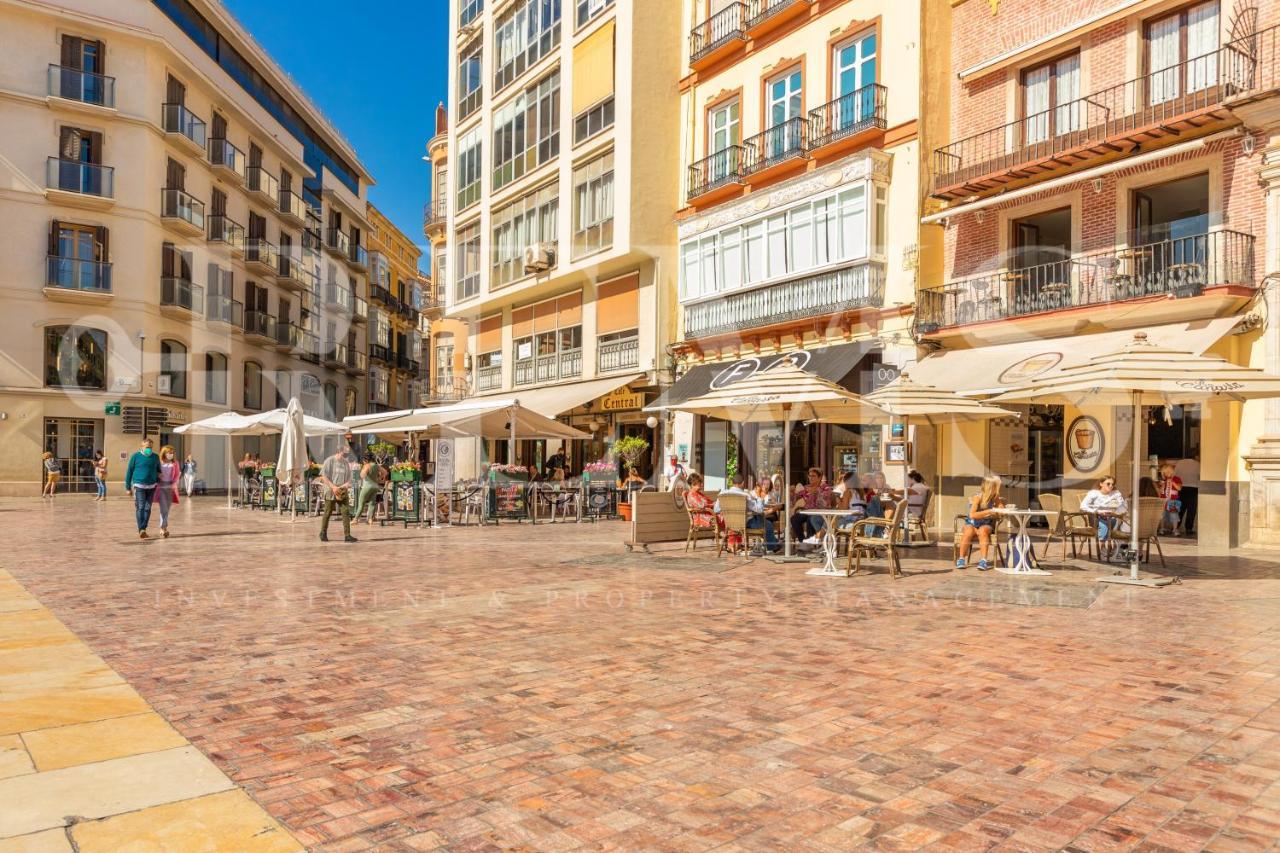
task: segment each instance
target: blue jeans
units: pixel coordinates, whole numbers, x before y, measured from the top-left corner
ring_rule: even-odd
[[[107,494],[107,485],[105,480],[95,475],[95,481],[97,492],[97,497],[101,498],[105,498]]]
[[[777,550],[777,535],[773,524],[767,520],[760,514],[753,514],[748,517],[747,527],[748,531],[760,530],[762,527],[767,550],[772,552]]]
[[[135,488],[133,491],[137,528],[139,532],[145,531],[149,524],[151,514],[153,489]]]

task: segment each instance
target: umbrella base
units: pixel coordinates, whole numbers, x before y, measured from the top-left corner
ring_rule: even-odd
[[[779,555],[766,556],[765,559],[775,563],[812,563],[809,557],[795,555],[791,556]]]
[[[1170,577],[1152,577],[1144,578],[1125,575],[1098,577],[1097,582],[1103,583],[1118,584],[1145,587],[1162,587],[1176,583],[1178,579]]]

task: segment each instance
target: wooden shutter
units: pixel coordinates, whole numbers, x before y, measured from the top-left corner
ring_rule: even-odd
[[[280,171],[279,183],[282,191],[291,192],[292,190],[292,174],[286,170],[282,169]]]
[[[572,108],[574,117],[614,92],[614,50],[615,26],[612,20],[602,26],[589,37],[576,45],[573,52]]]
[[[82,70],[83,40],[75,36],[64,35],[61,40],[61,65],[67,68]]]
[[[102,158],[104,135],[99,132],[85,132],[84,136],[87,141],[88,147],[88,157],[87,162],[95,164],[102,164]]]
[[[177,265],[176,256],[176,250],[173,244],[167,242],[162,245],[162,276],[168,278],[176,276]]]
[[[48,240],[48,254],[51,256],[60,256],[60,247],[59,243],[60,231],[62,223],[55,219],[51,223]]]
[[[185,104],[185,86],[173,76],[169,75],[166,82],[166,102],[173,104]]]
[[[166,188],[170,189],[185,190],[185,169],[183,165],[170,157],[167,161],[166,174]]]
[[[179,271],[180,277],[187,282],[193,280],[193,270],[192,266],[193,260],[193,255],[189,252],[178,252],[177,255],[180,266]]]
[[[248,162],[249,167],[261,167],[262,163],[262,148],[251,142],[250,144]]]
[[[225,139],[227,132],[227,123],[225,117],[215,112],[212,118],[212,138]]]
[[[210,208],[212,216],[225,216],[227,196],[223,191],[216,188],[211,189],[211,201]]]
[[[292,313],[292,305],[291,300],[281,295],[278,299],[278,320],[282,323],[288,323]]]
[[[607,334],[637,329],[639,324],[638,319],[638,302],[639,274],[633,274],[600,284],[597,289],[596,307],[597,321],[597,334]]]
[[[207,289],[210,300],[214,300],[221,295],[220,285],[221,281],[221,272],[217,264],[210,262],[207,266]]]
[[[99,226],[95,228],[95,249],[96,255],[95,260],[101,262],[105,262],[109,260],[109,246],[108,242],[109,234],[108,228],[104,226]]]

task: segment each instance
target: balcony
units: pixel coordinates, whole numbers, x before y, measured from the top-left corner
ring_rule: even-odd
[[[353,323],[368,323],[369,309],[367,301],[363,298],[358,296],[352,296],[351,317]]]
[[[477,390],[482,392],[500,389],[502,385],[502,370],[501,365],[492,365],[477,368]]]
[[[1082,165],[1141,149],[1145,153],[1170,143],[1210,133],[1236,121],[1223,101],[1238,98],[1264,84],[1274,86],[1273,70],[1259,66],[1255,35],[1201,56],[975,134],[933,151],[931,194],[938,199],[951,200],[992,193],[1061,173]]]
[[[532,385],[534,381],[534,359],[529,358],[515,361],[513,367],[513,385],[518,386]]]
[[[369,349],[369,355],[371,360],[376,361],[391,366],[393,365],[393,356],[389,347],[381,344],[370,344]]]
[[[187,148],[193,153],[204,154],[206,150],[207,136],[206,123],[187,109],[183,104],[165,103],[162,107],[162,126],[169,139]]]
[[[115,110],[115,78],[63,66],[50,64],[48,68],[48,93],[49,97],[95,108]]]
[[[324,307],[328,310],[344,313],[351,313],[353,306],[353,294],[344,286],[330,283],[324,287]]]
[[[395,365],[397,369],[415,375],[419,374],[421,369],[420,361],[411,358],[407,353],[396,353],[395,360]]]
[[[243,312],[244,323],[243,328],[246,338],[267,346],[273,346],[277,345],[276,318],[264,312],[251,310]]]
[[[321,344],[318,336],[310,332],[302,331],[301,352],[298,357],[302,360],[314,364],[319,364],[321,357]]]
[[[1201,296],[1210,288],[1236,286],[1254,292],[1254,235],[1221,229],[1138,245],[1114,247],[1104,252],[1078,255],[1049,263],[986,274],[919,291],[917,307],[918,326],[927,335],[942,329],[1085,308],[1097,319],[1103,306],[1166,298],[1180,299]]]
[[[161,284],[160,310],[162,314],[178,319],[191,319],[204,314],[204,289],[188,280],[176,277],[162,277]]]
[[[582,370],[582,349],[573,349],[556,353],[537,356],[533,361],[533,382],[541,384],[562,379],[575,378],[581,376]],[[521,374],[517,369],[517,375]]]
[[[688,173],[688,196],[690,201],[696,199],[705,202],[730,194],[745,186],[746,180],[747,151],[743,145],[734,145],[717,152],[689,166]]]
[[[299,355],[303,352],[304,330],[296,324],[285,321],[276,321],[275,326],[275,347],[278,352]]]
[[[245,250],[245,230],[243,226],[224,215],[213,215],[208,217],[208,241],[212,243],[220,243],[227,247],[231,254],[237,257],[242,257]]]
[[[368,358],[366,354],[348,346],[347,361],[344,369],[349,375],[356,376],[365,376],[368,372]]]
[[[349,251],[347,255],[344,259],[350,267],[354,268],[360,271],[366,271],[368,268],[368,254],[366,249],[358,243],[350,241]]]
[[[302,227],[306,224],[307,211],[305,203],[299,194],[283,189],[279,191],[278,202],[278,210],[281,217],[295,226]]]
[[[276,281],[282,287],[294,291],[309,290],[309,278],[300,263],[281,252],[278,257],[276,272]]]
[[[747,22],[751,17],[747,2],[732,2],[693,29],[689,37],[690,65],[694,70],[700,70],[732,52],[745,43],[747,38]]]
[[[227,140],[219,138],[211,138],[209,142],[208,151],[209,160],[215,172],[237,184],[242,183],[246,180],[247,169],[245,155],[241,150]]]
[[[114,168],[96,164],[50,157],[47,161],[47,195],[51,200],[93,207],[107,207],[114,204]]]
[[[809,112],[808,143],[810,152],[817,153],[831,145],[833,149],[839,142],[853,146],[855,140],[865,132],[875,130],[882,131],[886,129],[886,110],[887,88],[879,84],[871,84],[844,95]]]
[[[743,147],[748,156],[743,165],[745,174],[758,180],[776,169],[808,158],[808,119],[798,116],[776,125],[744,141]]]
[[[239,332],[244,330],[243,304],[227,295],[217,294],[211,294],[208,299],[206,318],[210,324],[221,324]]]
[[[438,374],[432,378],[432,384],[427,396],[429,402],[454,402],[466,399],[470,393],[468,382],[465,374]]]
[[[350,255],[351,249],[349,236],[339,228],[327,228],[324,245],[326,250],[340,258],[345,260]]]
[[[326,341],[322,351],[322,360],[325,366],[333,369],[346,370],[348,363],[348,349],[345,343],[330,341]]]
[[[700,338],[788,324],[883,306],[885,271],[883,262],[863,260],[854,264],[741,290],[724,292],[697,302],[687,303],[684,308],[685,335],[689,338]]]
[[[277,274],[279,263],[279,255],[278,248],[269,241],[259,238],[252,238],[247,241],[244,260],[247,269],[262,275],[273,276]]]
[[[195,237],[204,235],[206,227],[204,203],[183,190],[174,188],[162,189],[161,219],[162,223],[177,233]]]
[[[369,294],[372,301],[385,307],[391,307],[395,304],[398,304],[388,289],[378,284],[371,284]]]
[[[748,5],[746,25],[747,34],[754,38],[758,37],[806,14],[816,0],[749,0]]]
[[[597,346],[597,373],[607,373],[637,369],[639,365],[639,338],[637,334],[632,336],[599,342]]]
[[[277,178],[260,166],[250,166],[246,173],[246,186],[249,192],[257,194],[260,200],[272,207],[279,206],[279,183]]]
[[[443,202],[429,202],[424,205],[423,222],[423,233],[428,239],[432,239],[444,233],[447,222],[447,208]]]
[[[111,263],[47,255],[44,295],[60,300],[86,302],[101,301],[112,295]]]

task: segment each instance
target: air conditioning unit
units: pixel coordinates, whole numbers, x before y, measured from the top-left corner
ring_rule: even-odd
[[[537,273],[549,271],[556,264],[555,247],[551,244],[543,243],[527,247],[524,253],[524,265],[523,269],[525,273]]]

